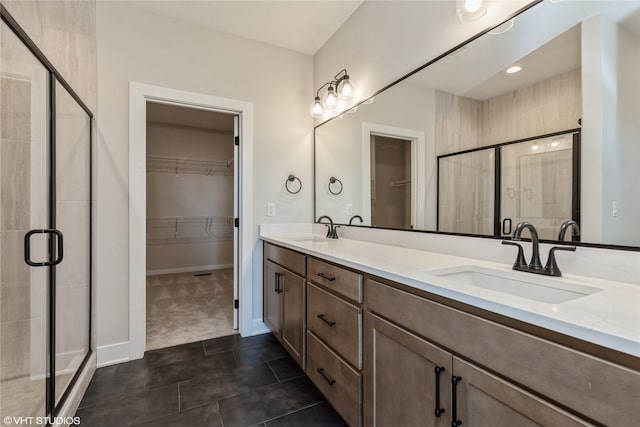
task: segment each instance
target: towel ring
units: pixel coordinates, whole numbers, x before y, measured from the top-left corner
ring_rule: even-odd
[[[302,183],[300,179],[294,175],[290,174],[285,182],[285,186],[287,191],[292,194],[296,194],[300,192],[302,188]],[[297,180],[299,184],[299,185],[297,190],[293,191],[293,190],[289,188],[289,184],[296,181]]]
[[[343,186],[342,182],[338,179],[334,177],[330,177],[328,187],[330,193],[334,195],[338,195],[342,192],[343,188]],[[335,192],[332,189],[332,184],[335,184],[336,182],[339,183],[340,186],[339,191]]]

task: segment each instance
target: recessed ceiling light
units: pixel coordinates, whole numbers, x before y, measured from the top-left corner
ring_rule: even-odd
[[[490,35],[497,35],[502,34],[507,32],[514,27],[515,18],[509,20],[497,27],[490,31],[489,32]]]
[[[518,72],[522,70],[522,67],[520,66],[515,65],[507,69],[506,72],[508,74],[513,74]]]

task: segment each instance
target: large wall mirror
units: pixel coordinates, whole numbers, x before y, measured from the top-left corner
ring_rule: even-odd
[[[640,1],[543,1],[532,6],[508,22],[476,38],[337,117],[318,125],[315,130],[315,216],[328,215],[337,223],[389,228],[499,237],[509,235],[520,220],[535,224],[543,240],[559,240],[560,225],[571,219],[579,224],[580,232],[567,231],[565,239],[586,243],[629,247],[637,250],[640,245],[640,96]]]

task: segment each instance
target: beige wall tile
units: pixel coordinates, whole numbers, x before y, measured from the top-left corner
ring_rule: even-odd
[[[0,201],[2,208],[2,219],[0,225],[0,230],[5,231],[30,229],[30,205],[31,201],[30,188],[30,160],[31,148],[29,143],[10,140],[0,140],[1,161],[0,168]]]
[[[3,344],[0,348],[0,380],[21,377],[29,374],[30,370],[30,320],[22,320],[18,321],[4,322],[0,323],[0,338]]]

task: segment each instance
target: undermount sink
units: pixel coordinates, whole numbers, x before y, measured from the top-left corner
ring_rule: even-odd
[[[560,280],[542,276],[534,276],[533,274],[517,272],[510,272],[475,266],[462,266],[428,272],[432,274],[462,284],[512,295],[536,301],[554,304],[562,303],[593,294],[603,289],[582,285],[564,280]]]
[[[328,242],[328,238],[316,237],[303,237],[299,238],[292,238],[288,240],[299,242],[309,242],[320,243],[324,243]]]

